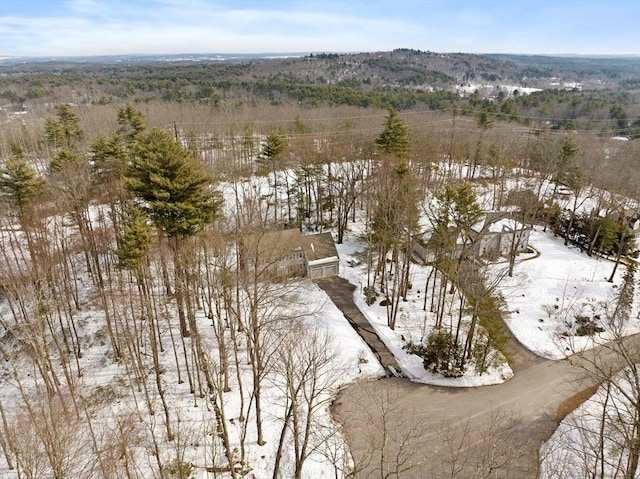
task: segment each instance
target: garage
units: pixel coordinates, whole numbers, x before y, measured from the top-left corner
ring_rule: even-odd
[[[324,258],[319,260],[309,261],[307,270],[309,279],[315,279],[333,276],[337,275],[339,271],[339,262],[338,257],[334,256],[335,257]]]

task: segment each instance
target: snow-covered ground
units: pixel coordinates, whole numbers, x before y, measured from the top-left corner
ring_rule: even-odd
[[[625,268],[620,267],[613,283],[606,282],[614,264],[606,259],[588,256],[575,248],[564,246],[562,239],[536,229],[531,236],[530,245],[539,253],[519,256],[512,278],[504,277],[499,287],[508,308],[507,324],[524,345],[542,356],[557,359],[606,339],[606,332],[592,338],[573,336],[576,315],[599,316],[602,322],[619,288]],[[510,368],[499,360],[486,374],[478,375],[470,368],[462,378],[445,378],[426,372],[420,358],[405,351],[403,347],[409,343],[422,343],[432,330],[435,320],[428,307],[424,309],[425,285],[430,269],[415,264],[411,266],[411,288],[407,297],[401,304],[396,328],[392,330],[387,326],[386,309],[377,302],[368,306],[362,290],[367,283],[366,261],[362,256],[366,245],[360,237],[364,229],[364,223],[350,224],[344,243],[338,246],[342,276],[356,286],[354,301],[396,358],[405,375],[416,382],[458,387],[466,387],[500,383],[512,375]],[[311,328],[317,327],[331,338],[327,342],[335,353],[332,363],[336,377],[320,411],[318,421],[334,431],[327,404],[341,385],[360,379],[372,379],[385,374],[373,355],[325,293],[314,284],[305,280],[298,284],[295,293],[298,299],[290,312]],[[88,278],[78,277],[82,310],[75,313],[85,342],[83,356],[78,363],[83,375],[78,386],[89,392],[114,390],[117,400],[101,409],[106,421],[134,409],[131,399],[121,395],[126,378],[123,366],[110,360],[102,313]],[[277,388],[277,375],[265,390],[264,407],[266,445],[258,446],[253,429],[249,428],[247,458],[257,479],[272,477],[283,409],[282,392]],[[187,385],[173,385],[167,391],[171,412],[179,417],[186,436],[205,436],[212,423],[212,414],[190,393]],[[333,445],[334,459],[327,457],[330,451],[316,451],[305,463],[305,478],[334,477],[337,456],[342,461],[345,453],[344,446],[338,438]],[[4,362],[0,367],[0,400],[10,416],[21,401],[8,364]],[[185,447],[184,460],[199,466],[193,476],[199,479],[209,477],[201,466],[210,463],[210,442],[204,438],[199,444],[195,439]],[[268,188],[267,181],[263,178],[244,183],[247,193],[256,191],[263,195]],[[237,196],[228,186],[223,189],[228,209],[244,200],[242,188]],[[232,442],[237,445],[241,429],[237,413],[230,413]],[[168,351],[163,359],[165,381],[169,383],[176,373]],[[239,397],[233,391],[225,394],[225,406],[230,411],[239,411]],[[640,322],[637,318],[638,293],[632,318],[626,326],[628,333],[640,331]],[[445,324],[458,316],[457,301],[450,301],[445,316]],[[8,470],[4,456],[0,453],[0,477],[13,478],[17,475]],[[162,442],[161,446],[165,459],[175,454],[175,445]],[[0,302],[0,317],[9,319],[12,314],[6,302]],[[285,454],[282,468],[285,472],[291,468],[291,454]],[[501,274],[507,266],[504,261],[493,266],[494,274]],[[210,326],[210,321],[201,313],[197,319],[204,329]],[[249,367],[241,372],[247,385],[251,383]],[[150,446],[144,442],[138,446],[140,454],[147,454]],[[281,198],[279,216],[285,217],[286,202]],[[22,361],[26,376],[30,374],[28,361]],[[210,347],[215,358],[215,345],[211,340]],[[155,431],[162,428],[156,418]],[[78,268],[83,261],[77,257]]]
[[[592,347],[599,342],[606,341],[609,336],[605,332],[592,337],[575,335],[575,315],[601,318],[596,321],[606,330],[607,305],[612,304],[621,283],[625,270],[624,265],[619,265],[613,283],[607,282],[615,266],[612,261],[595,256],[590,257],[575,247],[564,246],[563,239],[539,228],[531,233],[529,244],[536,250],[537,254],[522,257],[516,265],[513,277],[504,277],[499,288],[506,301],[509,313],[506,320],[508,326],[522,344],[541,356],[553,359],[560,359],[579,351]],[[626,335],[640,331],[640,321],[633,315],[625,326]],[[504,268],[499,263],[493,268],[496,273],[502,272]],[[639,304],[636,299],[636,311]]]
[[[435,324],[435,315],[429,311],[429,304],[424,310],[425,283],[430,270],[427,266],[411,265],[410,281],[412,285],[406,300],[401,303],[396,327],[393,331],[388,325],[386,307],[380,305],[381,296],[371,305],[367,305],[363,290],[367,283],[366,263],[361,258],[366,245],[354,232],[346,235],[344,243],[336,246],[341,258],[341,275],[357,288],[354,292],[354,301],[374,328],[378,335],[395,357],[403,373],[414,382],[454,387],[470,387],[502,383],[513,375],[511,368],[501,359],[498,366],[490,368],[485,374],[477,375],[471,366],[461,378],[447,378],[430,372],[425,369],[421,358],[402,349],[409,343],[421,344],[425,341]],[[458,310],[455,303],[449,309],[446,315],[449,320],[457,318]]]
[[[377,378],[386,374],[377,360],[346,320],[343,315],[318,286],[308,281],[301,281],[290,293],[296,297],[289,313],[305,325],[308,331],[316,330],[328,338],[324,344],[331,359],[323,373],[332,381],[320,399],[321,405],[314,420],[329,431],[336,431],[329,410],[331,399],[343,384],[357,380]],[[137,417],[131,391],[124,386],[127,382],[123,363],[110,362],[102,314],[91,305],[89,282],[81,281],[80,291],[84,308],[76,318],[84,345],[83,357],[79,361],[83,377],[77,379],[77,389],[89,397],[107,397],[103,404],[97,408],[93,426],[99,430],[101,426],[106,430],[124,417]],[[204,467],[211,463],[213,444],[209,432],[215,423],[213,412],[204,401],[191,394],[187,383],[176,384],[176,372],[169,348],[161,358],[167,399],[176,434],[183,445],[162,440],[162,421],[145,416],[150,422],[142,427],[152,430],[158,437],[162,457],[165,464],[181,453],[183,461],[194,465],[193,479],[203,479],[211,477]],[[248,427],[246,461],[251,466],[254,479],[272,477],[283,414],[284,395],[278,373],[272,373],[264,388],[263,399],[264,428],[266,444],[258,447],[254,428]],[[321,448],[311,454],[304,465],[304,478],[332,478],[347,456],[340,435],[326,434],[329,438]],[[3,361],[0,370],[0,398],[10,422],[24,407],[16,382],[12,378],[9,362]],[[225,393],[224,405],[230,425],[231,445],[239,447],[239,436],[242,432],[237,384],[231,379],[232,392]],[[144,458],[152,448],[148,435],[141,434],[140,443],[127,446]],[[67,425],[86,446],[90,440],[84,423]],[[24,372],[22,380],[25,387],[30,388],[29,360],[17,359],[16,365]],[[0,452],[0,477],[9,479],[17,477],[16,472],[9,470],[5,457]],[[281,471],[285,476],[293,471],[291,455],[286,450],[281,465]],[[146,460],[137,464],[143,477],[153,477],[153,460],[145,466]],[[251,385],[251,370],[247,363],[241,373],[245,389]],[[210,322],[200,313],[197,319],[203,332],[211,329]],[[6,301],[0,303],[0,315],[7,319],[11,314]],[[209,338],[211,357],[216,358],[214,341]],[[156,396],[152,401],[158,413],[162,410],[159,400]]]
[[[629,369],[625,369],[615,377],[610,385],[603,385],[586,401],[563,420],[550,439],[542,445],[540,450],[541,464],[540,479],[584,479],[586,470],[595,473],[592,477],[616,479],[629,476],[624,474],[629,468],[628,464],[629,440],[638,436],[632,429],[637,417],[634,404],[630,398],[637,398],[639,377],[633,379],[633,372]]]

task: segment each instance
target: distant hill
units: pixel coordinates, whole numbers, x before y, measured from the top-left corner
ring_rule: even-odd
[[[137,55],[53,58],[0,58],[0,71],[8,74],[82,71],[101,66],[109,66],[108,75],[123,69],[129,70],[132,65],[161,64],[169,65],[239,63],[249,64],[245,78],[267,77],[294,78],[305,83],[340,84],[354,86],[401,86],[426,89],[443,89],[462,83],[509,83],[519,86],[546,88],[559,78],[569,82],[582,82],[587,87],[602,87],[640,76],[640,57],[563,57],[531,55],[444,53],[406,49],[397,49],[389,52],[349,53],[223,54]]]
[[[31,111],[35,105],[51,105],[63,102],[88,105],[150,102],[199,103],[214,107],[243,104],[247,99],[276,105],[292,104],[308,107],[345,105],[366,108],[395,108],[401,110],[417,107],[443,111],[456,111],[470,117],[482,110],[498,119],[526,124],[539,123],[544,128],[571,130],[587,129],[601,131],[603,135],[640,136],[640,57],[564,57],[496,54],[441,53],[408,49],[382,52],[344,53],[311,53],[232,55],[208,54],[105,56],[98,57],[19,59],[0,59],[0,110],[7,112]]]

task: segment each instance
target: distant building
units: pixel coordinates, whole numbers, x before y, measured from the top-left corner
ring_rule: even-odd
[[[514,243],[516,247],[516,254],[526,252],[529,246],[530,228],[511,218],[509,213],[503,212],[491,212],[485,214],[484,219],[473,227],[471,233],[471,244],[467,255],[478,257],[497,255],[507,256],[511,253]],[[422,239],[416,238],[413,244],[412,252],[415,259],[427,264],[434,260],[433,253],[428,240],[426,244]],[[464,245],[459,242],[453,255],[459,256],[463,252]]]
[[[624,211],[624,217],[622,213],[618,212],[610,214],[608,218],[616,222],[621,225],[626,222],[628,227],[632,230],[636,231],[640,230],[640,207],[638,208],[634,208],[628,209]]]
[[[284,278],[297,276],[315,279],[337,275],[339,271],[339,258],[331,233],[325,233],[306,235],[302,235],[298,229],[288,229],[256,233],[247,235],[240,240],[240,256],[243,269],[250,270],[257,268],[260,273],[276,278]]]
[[[530,228],[515,220],[510,218],[508,214],[498,212],[496,213],[487,213],[484,222],[481,227],[474,227],[473,249],[475,254],[479,257],[490,255],[499,255],[506,256],[512,253],[514,246],[516,255],[527,251],[531,228]]]
[[[625,211],[625,216],[627,220],[628,225],[632,230],[636,231],[640,230],[640,208],[635,209],[629,209]]]

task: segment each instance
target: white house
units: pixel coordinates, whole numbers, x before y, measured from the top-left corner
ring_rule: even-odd
[[[511,218],[510,214],[506,212],[487,212],[482,221],[472,227],[472,235],[470,248],[467,253],[478,257],[494,255],[501,255],[506,256],[510,254],[514,245],[516,254],[527,252],[531,228]],[[432,249],[422,240],[418,238],[413,241],[412,251],[416,259],[424,263],[430,262],[434,260]],[[465,246],[459,241],[454,254],[459,256]]]
[[[527,251],[531,229],[514,219],[500,215],[501,216],[487,214],[485,221],[480,228],[473,230],[476,236],[473,242],[473,246],[475,254],[480,257],[488,255],[509,255],[515,249],[516,254],[522,253]]]

